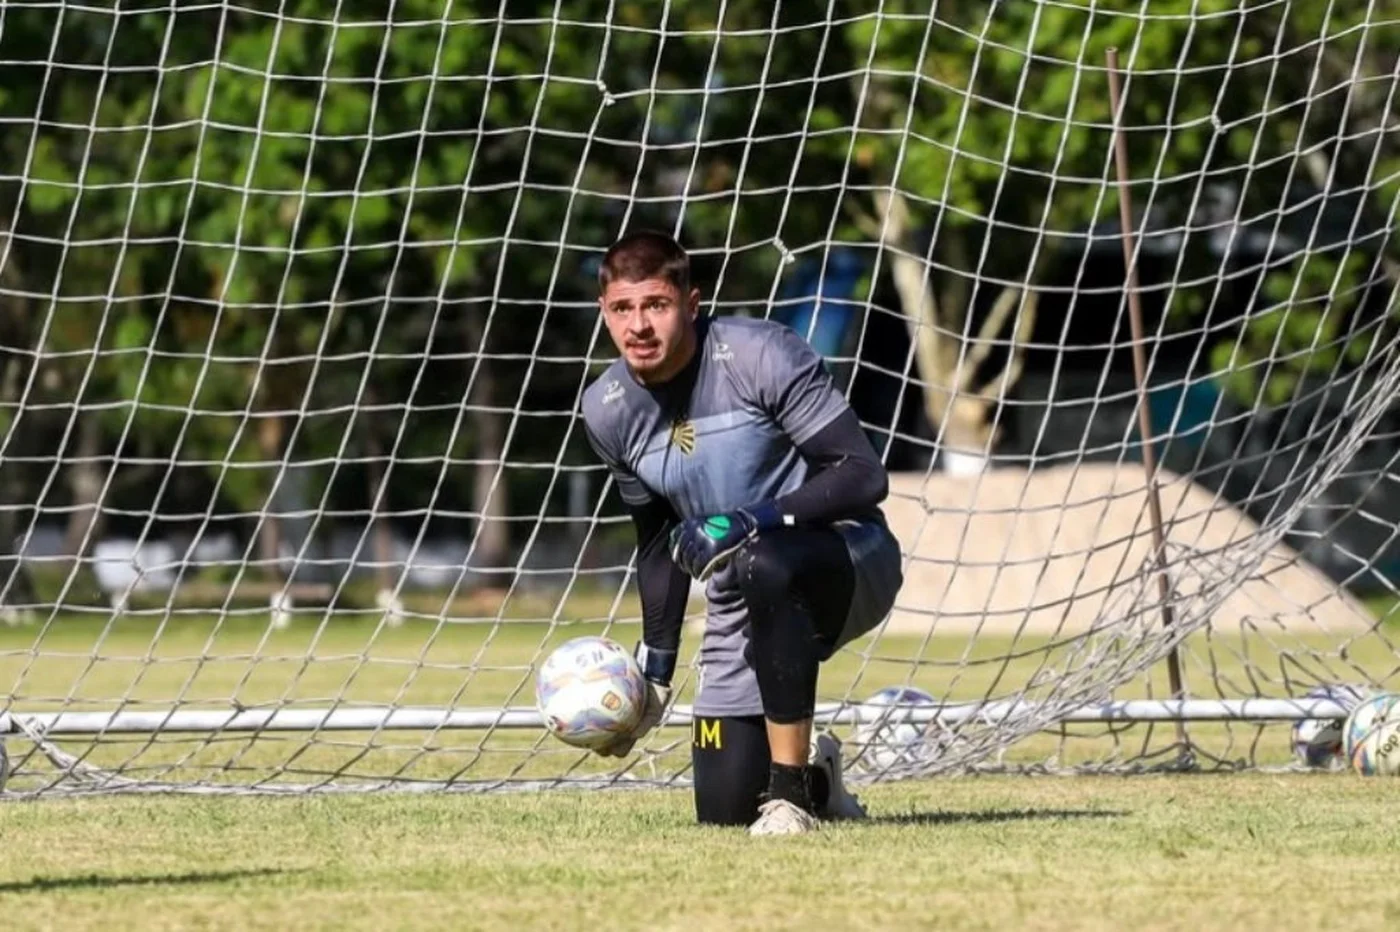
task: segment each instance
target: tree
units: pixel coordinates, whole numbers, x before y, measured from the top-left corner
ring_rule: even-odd
[[[54,299],[36,312],[55,323],[43,331],[37,386],[72,413],[62,430],[81,439],[83,452],[64,473],[83,497],[82,521],[98,518],[113,474],[95,475],[96,444],[121,454],[153,441],[176,461],[206,463],[218,494],[257,528],[264,564],[274,567],[281,542],[275,486],[290,464],[324,460],[319,482],[328,495],[365,466],[372,474],[370,500],[417,495],[413,476],[450,493],[449,469],[471,462],[481,563],[508,565],[506,444],[534,442],[518,425],[522,412],[500,413],[513,386],[491,357],[504,346],[529,355],[546,328],[569,242],[604,241],[610,221],[602,203],[575,195],[576,188],[619,189],[607,172],[583,156],[603,101],[583,76],[595,74],[602,33],[562,42],[543,4],[517,4],[495,29],[461,26],[444,0],[360,4],[332,19],[323,4],[300,0],[273,16],[245,8],[173,8],[126,14],[38,9],[6,14],[14,80],[3,92],[8,110],[37,117],[26,180],[9,202],[24,246],[11,251],[7,268],[33,282],[53,281]],[[54,64],[77,66],[47,89],[44,77]],[[546,77],[533,81],[496,80],[536,69],[544,61]],[[9,161],[20,165],[27,140],[10,139]],[[527,381],[552,383],[554,374],[532,365]],[[94,528],[74,517],[75,538],[90,539]],[[596,20],[602,9],[584,2],[579,22]],[[444,403],[444,385],[457,386],[456,405]]]
[[[1385,223],[1271,254],[1262,277],[1238,278],[1197,227],[1242,218],[1271,228],[1299,179],[1325,189],[1365,182],[1358,200],[1393,205],[1400,183],[1396,144],[1385,134],[1396,57],[1394,3],[1238,7],[1232,0],[1095,3],[887,3],[879,16],[832,17],[830,3],[652,5],[638,2],[520,0],[489,22],[468,22],[448,0],[404,0],[342,5],[293,0],[272,13],[246,6],[190,5],[117,13],[60,5],[8,9],[0,45],[0,112],[19,117],[0,148],[15,180],[0,182],[0,341],[13,348],[0,371],[0,407],[11,414],[6,443],[42,443],[66,456],[62,470],[16,470],[40,510],[67,503],[75,552],[96,534],[114,496],[146,494],[150,516],[196,463],[222,507],[244,516],[267,566],[275,566],[287,510],[314,512],[307,534],[342,514],[464,514],[482,565],[509,566],[511,518],[548,510],[596,335],[587,265],[626,225],[659,224],[685,236],[718,310],[763,309],[792,263],[840,244],[866,250],[899,297],[930,419],[949,448],[977,456],[996,445],[997,402],[1016,385],[1029,342],[1061,347],[1075,304],[1060,319],[1047,296],[1081,298],[1074,277],[1092,243],[1117,247],[1104,50],[1122,51],[1134,197],[1148,251],[1164,228],[1191,232],[1148,297],[1168,310],[1162,326],[1214,340],[1201,364],[1250,400],[1282,401],[1309,372],[1357,358],[1382,329],[1366,325],[1396,251]],[[277,498],[291,463],[307,483],[302,505]],[[1359,237],[1382,256],[1379,267],[1352,249]]]
[[[1300,174],[1309,173],[1324,191],[1333,185],[1317,171],[1318,154],[1355,165],[1353,178],[1387,178],[1376,192],[1381,203],[1394,203],[1397,177],[1363,168],[1365,149],[1384,145],[1379,88],[1393,84],[1394,47],[1364,23],[1393,21],[1371,8],[1313,4],[1243,10],[1228,0],[1166,0],[1147,11],[1139,4],[937,4],[930,18],[926,6],[897,4],[889,16],[855,22],[847,32],[850,44],[869,53],[872,70],[862,77],[864,139],[856,144],[876,175],[875,214],[861,223],[890,245],[892,270],[911,324],[918,322],[919,361],[928,387],[928,413],[954,445],[987,450],[986,418],[978,415],[1015,377],[1014,361],[979,392],[966,394],[974,367],[994,336],[1023,343],[1034,309],[1038,269],[1051,250],[1074,261],[1083,251],[1074,239],[1117,212],[1116,188],[1095,179],[1108,178],[1112,119],[1103,64],[1108,47],[1119,47],[1128,78],[1123,123],[1130,151],[1137,212],[1178,230],[1201,221],[1216,185],[1234,186],[1237,217],[1278,216]],[[1222,281],[1233,260],[1205,252],[1206,230],[1182,247],[1165,301],[1176,309],[1175,324],[1206,334],[1205,324],[1245,308],[1220,308]],[[1217,338],[1247,348],[1267,345],[1272,356],[1307,347],[1314,331],[1306,311],[1284,330],[1267,309]],[[1303,243],[1285,274],[1317,296],[1318,267]],[[979,330],[968,313],[981,280],[1002,289]],[[1288,289],[1275,271],[1262,289],[1279,301]],[[1358,272],[1351,240],[1337,245],[1344,266]],[[923,256],[912,238],[916,229],[935,231]],[[1268,390],[1275,399],[1287,393],[1286,377]],[[955,392],[969,403],[961,412],[949,399]],[[1294,335],[1280,345],[1268,336],[1284,332]],[[1209,280],[1203,288],[1175,282]],[[1357,125],[1374,127],[1358,137]]]
[[[900,298],[925,388],[926,412],[948,447],[976,456],[995,446],[995,405],[1015,385],[1028,339],[1061,345],[1072,322],[1038,315],[1050,266],[1069,271],[1057,290],[1073,291],[1095,235],[1117,251],[1106,50],[1117,46],[1127,75],[1124,123],[1145,253],[1166,240],[1163,231],[1296,214],[1290,192],[1304,178],[1325,189],[1326,165],[1346,161],[1353,177],[1378,179],[1364,194],[1383,205],[1394,200],[1397,173],[1371,151],[1389,145],[1381,131],[1396,44],[1387,42],[1389,15],[1383,10],[1313,5],[1241,9],[1229,0],[1167,0],[1146,10],[1139,4],[891,4],[878,16],[831,21],[823,4],[786,4],[779,13],[734,5],[720,24],[706,8],[667,25],[664,61],[678,64],[672,85],[695,87],[704,74],[713,92],[694,105],[694,145],[658,154],[682,165],[686,232],[703,245],[781,244],[796,254],[833,242],[884,243],[882,260]],[[1240,313],[1285,287],[1306,279],[1316,295],[1318,242],[1299,244],[1287,257],[1269,257],[1270,282],[1238,277],[1238,265],[1260,266],[1259,257],[1212,253],[1208,230],[1191,233],[1146,297],[1171,310],[1167,327],[1213,337],[1218,347],[1272,346],[1268,313]],[[778,250],[749,249],[720,261],[731,280],[753,288],[782,274]],[[1367,280],[1352,236],[1341,243],[1343,266]],[[1287,393],[1286,367],[1274,367],[1273,398]],[[1308,312],[1293,306],[1291,333],[1304,331]],[[1270,350],[1282,356],[1307,345],[1295,343]],[[1226,317],[1243,318],[1243,327],[1218,327]],[[1306,275],[1292,262],[1307,257],[1314,265]],[[707,29],[729,33],[717,48]],[[1359,294],[1344,282],[1332,291]],[[1114,342],[1127,341],[1125,322]]]

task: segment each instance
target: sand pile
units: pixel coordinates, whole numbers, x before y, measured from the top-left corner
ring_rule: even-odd
[[[893,474],[885,512],[906,556],[905,583],[887,631],[906,632],[979,630],[999,633],[1083,630],[1109,606],[1110,612],[1142,587],[1152,540],[1145,470],[1138,464],[1087,464],[1035,470],[999,469],[977,476]],[[1218,632],[1239,632],[1242,623],[1323,634],[1362,631],[1375,624],[1367,610],[1289,548],[1279,544],[1269,551],[1260,566],[1231,589],[1210,622]],[[1167,540],[1185,548],[1170,551],[1180,563],[1171,570],[1179,593],[1199,590],[1203,576],[1217,581],[1257,550],[1249,544],[1260,528],[1240,511],[1207,490],[1166,472],[1158,480]],[[1156,580],[1151,577],[1149,590],[1156,603]]]

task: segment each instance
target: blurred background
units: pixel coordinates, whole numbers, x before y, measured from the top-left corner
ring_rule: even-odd
[[[0,585],[7,606],[53,608],[140,597],[222,604],[297,587],[299,601],[371,601],[376,590],[470,593],[618,586],[634,542],[576,419],[580,391],[613,356],[595,316],[597,260],[615,236],[638,225],[668,229],[691,249],[707,313],[769,316],[793,325],[828,359],[892,471],[928,475],[1141,459],[1104,54],[1118,47],[1125,72],[1125,125],[1150,366],[1150,413],[1160,461],[1263,523],[1305,495],[1287,539],[1341,586],[1384,599],[1400,571],[1394,461],[1400,425],[1389,412],[1324,490],[1300,483],[1395,351],[1400,141],[1395,94],[1400,18],[1396,3],[1103,2],[828,3],[515,1],[494,7],[437,0],[28,4],[0,8]]]

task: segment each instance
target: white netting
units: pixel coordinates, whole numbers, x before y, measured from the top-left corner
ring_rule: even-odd
[[[521,787],[685,782],[689,736],[669,727],[617,768],[545,738],[531,710],[533,670],[551,646],[584,630],[637,639],[631,529],[578,427],[578,395],[610,356],[594,312],[596,262],[611,239],[639,224],[674,230],[690,248],[709,312],[770,315],[795,327],[828,358],[893,474],[887,512],[906,555],[906,585],[887,624],[841,653],[822,674],[821,707],[866,779],[983,768],[1070,769],[1288,765],[1290,719],[1341,712],[1308,692],[1331,682],[1389,690],[1396,674],[1389,613],[1400,571],[1396,446],[1400,4],[1392,0],[1054,0],[857,4],[513,2],[491,10],[447,0],[174,3],[0,4],[0,608],[0,728],[13,766],[6,793]],[[1134,374],[1120,189],[1131,193],[1130,245],[1145,330],[1141,395]],[[914,727],[866,733],[886,687],[922,690]],[[1123,112],[1111,108],[1108,49],[1120,55]],[[673,725],[686,723],[693,625]],[[1165,543],[1154,548],[1151,496],[1160,497]],[[1121,122],[1127,178],[1115,174],[1114,125]]]

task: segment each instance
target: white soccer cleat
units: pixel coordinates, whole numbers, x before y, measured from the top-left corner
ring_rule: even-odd
[[[820,825],[815,816],[788,800],[776,799],[763,803],[759,808],[759,816],[749,829],[749,834],[755,836],[800,834],[819,830]]]
[[[855,795],[844,788],[841,743],[833,734],[821,733],[812,740],[809,765],[821,768],[826,774],[829,792],[826,804],[816,812],[819,817],[831,820],[856,820],[868,818],[868,814]]]

